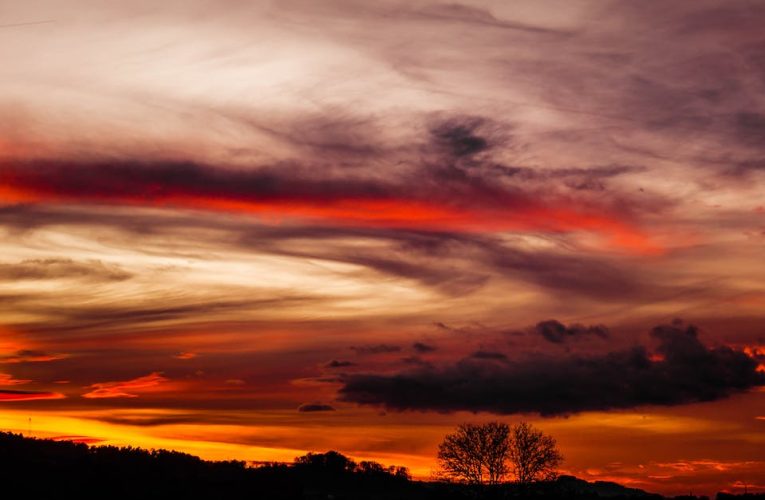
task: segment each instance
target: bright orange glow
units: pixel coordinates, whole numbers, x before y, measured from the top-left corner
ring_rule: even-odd
[[[742,350],[746,354],[751,357],[755,359],[765,360],[765,346],[761,345],[754,345],[752,346],[744,346]],[[761,373],[765,373],[765,362],[761,362],[755,370]]]

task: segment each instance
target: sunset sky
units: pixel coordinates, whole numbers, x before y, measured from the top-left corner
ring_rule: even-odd
[[[355,458],[408,466],[420,478],[430,477],[439,441],[461,421],[529,421],[556,437],[565,458],[562,472],[668,494],[765,491],[765,8],[763,2],[530,0],[495,1],[227,0],[0,0],[0,428],[41,437],[178,449],[212,459],[287,460],[306,452],[335,449]]]

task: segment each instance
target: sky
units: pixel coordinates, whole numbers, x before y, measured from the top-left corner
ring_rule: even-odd
[[[408,466],[419,479],[433,474],[438,442],[460,422],[527,420],[556,438],[565,458],[561,471],[589,480],[607,480],[666,494],[765,491],[765,154],[765,4],[753,1],[635,2],[564,0],[473,1],[221,0],[152,1],[0,0],[0,428],[53,439],[177,449],[212,459],[289,460],[308,451],[335,449],[352,457]]]

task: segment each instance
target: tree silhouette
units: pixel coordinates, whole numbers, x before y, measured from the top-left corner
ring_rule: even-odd
[[[522,422],[510,428],[506,423],[490,422],[484,424],[462,423],[454,433],[447,435],[439,446],[438,460],[442,473],[448,478],[472,484],[499,484],[511,472],[519,484],[527,484],[535,481],[555,479],[556,469],[562,461],[562,456],[558,450],[555,439],[541,432],[526,422]]]
[[[540,480],[553,480],[557,475],[557,468],[563,460],[554,438],[541,432],[525,421],[513,426],[510,436],[509,457],[512,464],[512,470],[517,482],[521,484],[527,484]]]
[[[474,484],[499,484],[507,473],[507,463],[509,456],[509,440],[510,430],[506,423],[490,422],[483,424],[466,423],[459,425],[455,432],[446,436],[443,442],[439,445],[438,460],[443,473],[450,478]]]

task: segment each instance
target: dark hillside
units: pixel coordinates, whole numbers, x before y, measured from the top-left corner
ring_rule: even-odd
[[[432,482],[413,481],[405,468],[384,466],[375,462],[356,462],[337,452],[312,453],[296,458],[292,464],[274,463],[251,467],[240,461],[211,462],[183,453],[164,450],[146,450],[132,447],[90,446],[80,443],[27,438],[17,434],[0,433],[0,479],[6,498],[54,499],[63,498],[90,499],[255,499],[292,500],[316,499],[351,500],[387,500],[536,499],[630,499],[661,500],[661,496],[611,483],[589,483],[570,476],[561,476],[558,480],[539,484],[524,489],[512,484],[478,488],[469,485]],[[729,500],[734,497],[720,495],[720,499]],[[747,500],[761,500],[750,495]]]

